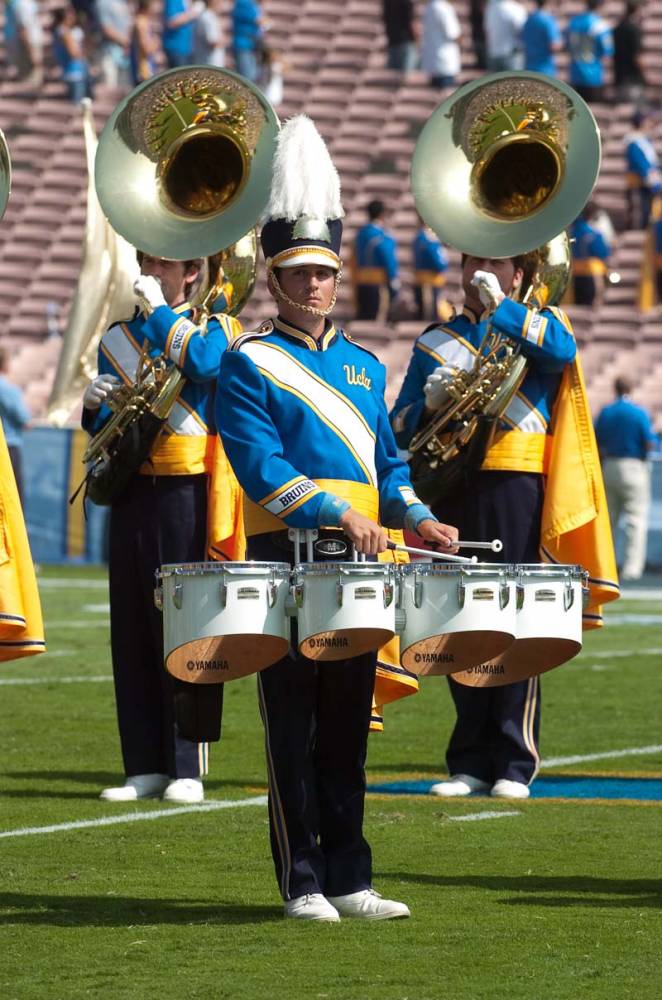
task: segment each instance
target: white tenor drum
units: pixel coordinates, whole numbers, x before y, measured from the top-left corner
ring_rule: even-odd
[[[204,562],[164,566],[157,573],[156,604],[163,611],[165,665],[170,674],[186,682],[208,684],[230,681],[259,671],[276,662],[286,654],[290,644],[290,628],[286,608],[290,579],[290,566],[286,563],[248,562]]]
[[[498,686],[532,677],[557,667],[575,656],[582,647],[582,615],[588,575],[579,565],[523,564],[509,567],[516,586],[516,637],[514,642],[503,654],[454,675],[454,679],[468,686],[479,687]]]
[[[378,649],[395,635],[394,569],[392,564],[339,562],[300,563],[294,569],[294,595],[297,608],[298,640],[299,651],[308,658],[323,661],[345,659]]]
[[[515,637],[515,585],[504,565],[483,563],[463,565],[420,562],[400,567],[399,620],[398,629],[401,633],[401,663],[408,670],[418,675],[447,675],[498,656],[511,645]]]

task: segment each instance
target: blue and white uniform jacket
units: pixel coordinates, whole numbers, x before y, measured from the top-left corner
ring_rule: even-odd
[[[354,279],[357,285],[366,285],[387,286],[393,296],[399,290],[399,266],[397,258],[397,246],[395,238],[379,225],[370,222],[359,229],[356,238],[354,252]]]
[[[501,418],[499,430],[481,468],[544,473],[551,445],[550,419],[564,366],[575,358],[576,346],[569,320],[559,309],[553,307],[535,311],[506,297],[491,316],[493,330],[505,335],[520,347],[529,364],[522,384]],[[480,318],[467,308],[448,323],[429,328],[416,341],[406,376],[391,415],[391,421],[398,446],[405,449],[420,426],[424,411],[424,386],[429,375],[439,366],[455,371],[472,369],[488,324],[488,315]]]
[[[633,189],[646,188],[657,194],[662,188],[662,176],[660,172],[660,162],[656,151],[649,137],[642,132],[636,131],[625,137],[626,158],[628,170],[628,186]]]
[[[139,313],[130,321],[114,323],[103,336],[98,351],[98,372],[118,376],[127,386],[135,382],[141,356],[145,351],[151,358],[163,354],[170,365],[177,365],[186,377],[163,430],[153,446],[150,458],[140,469],[141,473],[156,475],[181,475],[210,471],[216,434],[214,399],[221,358],[231,340],[242,329],[237,321],[223,314],[211,316],[204,336],[192,320],[192,309],[188,302],[173,309],[161,305],[146,319]],[[112,413],[104,404],[98,411],[83,411],[83,426],[92,434],[96,434]]]
[[[417,233],[412,245],[414,268],[414,282],[420,286],[430,285],[441,287],[445,281],[444,275],[449,265],[448,255],[439,240],[427,227],[423,227]]]
[[[415,495],[409,480],[408,468],[398,456],[384,401],[385,368],[375,357],[329,323],[319,341],[278,318],[263,325],[258,332],[239,337],[223,356],[216,402],[218,427],[223,446],[245,494],[245,527],[248,536],[290,527],[334,527],[349,506],[388,527],[414,526],[431,514]]]

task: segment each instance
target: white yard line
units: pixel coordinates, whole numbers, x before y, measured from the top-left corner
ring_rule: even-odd
[[[144,812],[133,812],[121,815],[102,817],[98,819],[77,821],[40,827],[31,827],[5,831],[0,832],[0,839],[70,831],[80,829],[109,826],[119,824],[166,818],[183,814],[202,812],[207,812],[224,809],[267,805],[267,795],[261,795],[239,800],[222,800],[210,801],[197,805],[177,807]]]
[[[649,755],[656,754],[662,751],[662,745],[648,745],[650,746],[628,748],[617,750],[605,751],[581,755],[574,755],[562,757],[554,757],[542,760],[540,767],[544,768],[575,764],[580,763],[632,756]]]
[[[108,589],[108,579],[66,578],[48,578],[38,577],[37,581],[39,589],[70,589],[74,588],[97,589]]]
[[[473,821],[488,820],[518,816],[522,814],[518,811],[487,811],[455,816],[449,816],[447,819],[454,822]]]
[[[0,686],[36,685],[43,684],[61,684],[108,682],[113,680],[112,675],[91,676],[53,677],[28,678],[24,677],[0,678]]]
[[[662,647],[653,647],[644,649],[630,650],[619,650],[601,651],[598,653],[592,650],[584,651],[584,658],[590,657],[602,659],[609,658],[622,658],[646,655],[658,655],[662,654]]]

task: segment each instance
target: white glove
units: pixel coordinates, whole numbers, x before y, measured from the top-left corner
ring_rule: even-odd
[[[91,381],[85,390],[83,397],[83,404],[85,409],[92,410],[98,409],[119,386],[122,382],[118,377],[108,374],[101,374]]]
[[[134,293],[139,300],[143,311],[151,312],[160,306],[167,304],[163,293],[161,284],[156,278],[150,275],[140,275],[134,283],[133,287]]]
[[[439,366],[428,376],[424,386],[425,404],[429,410],[438,410],[446,403],[449,398],[447,387],[453,380],[457,373],[455,369],[447,366]]]
[[[192,5],[192,10],[197,17],[201,16],[205,9],[207,5],[201,0],[194,0],[194,3]]]
[[[487,310],[492,311],[501,303],[505,297],[497,278],[493,273],[480,270],[476,270],[471,280],[471,284],[478,288],[479,296],[482,303]]]

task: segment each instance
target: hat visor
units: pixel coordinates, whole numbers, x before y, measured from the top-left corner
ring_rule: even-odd
[[[290,268],[305,265],[312,265],[325,266],[337,270],[341,267],[341,260],[332,250],[313,246],[309,247],[298,246],[293,248],[284,250],[273,257],[271,261],[271,267]]]

